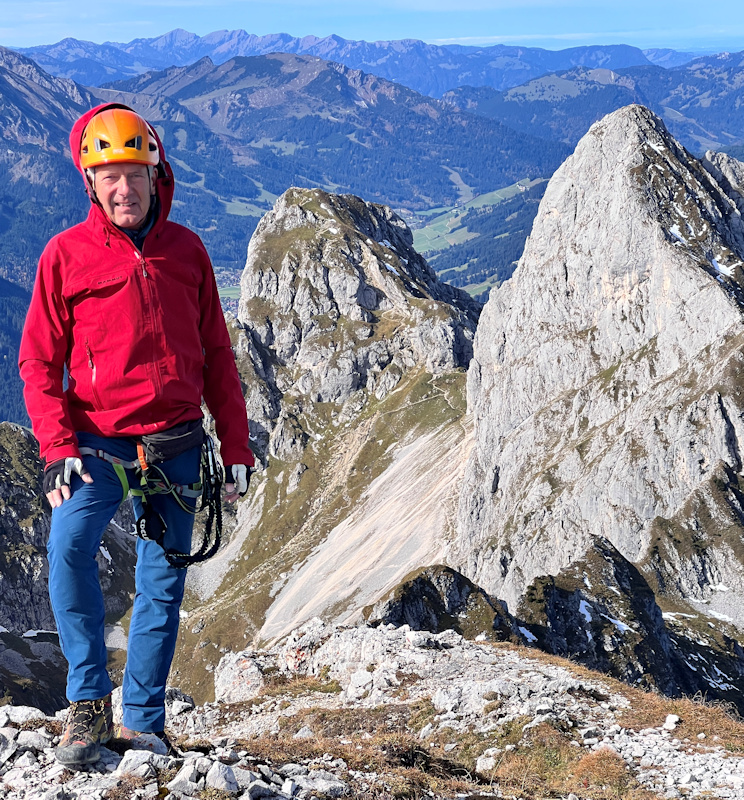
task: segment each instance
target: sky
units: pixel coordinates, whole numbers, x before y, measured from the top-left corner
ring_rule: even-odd
[[[504,44],[560,49],[589,44],[628,44],[646,48],[667,48],[696,52],[744,51],[744,3],[740,0],[718,0],[711,8],[697,0],[497,0],[327,0],[131,0],[109,3],[51,0],[0,0],[0,46],[23,47],[54,43],[68,36],[100,43],[105,41],[128,42],[135,38],[153,38],[178,27],[200,35],[223,29],[242,29],[258,35],[285,32],[295,36],[336,34],[345,38],[370,41],[412,38],[434,43],[456,43],[473,45]]]

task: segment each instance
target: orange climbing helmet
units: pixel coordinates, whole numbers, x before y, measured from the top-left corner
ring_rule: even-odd
[[[134,163],[157,166],[160,160],[158,145],[152,130],[146,121],[132,110],[118,107],[105,109],[91,118],[82,134],[80,153],[80,164],[83,169],[114,163]]]

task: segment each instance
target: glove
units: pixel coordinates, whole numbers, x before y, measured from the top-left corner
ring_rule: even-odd
[[[92,479],[88,470],[79,457],[69,457],[55,461],[46,466],[43,479],[43,489],[52,507],[56,507],[71,496],[70,485],[71,477],[73,472],[77,474],[87,483],[92,483]]]
[[[225,484],[234,484],[236,493],[242,497],[246,494],[249,485],[251,472],[246,465],[239,464],[237,465],[227,465],[225,468]]]

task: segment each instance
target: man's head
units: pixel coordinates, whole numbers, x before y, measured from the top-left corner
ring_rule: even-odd
[[[157,142],[153,133],[146,121],[130,109],[114,107],[105,109],[91,118],[82,134],[80,150],[80,162],[91,188],[105,212],[114,224],[124,228],[137,229],[143,224],[149,211],[151,195],[155,192],[156,167],[160,160]]]

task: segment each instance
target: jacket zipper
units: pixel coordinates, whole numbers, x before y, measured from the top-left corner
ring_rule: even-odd
[[[98,410],[102,410],[102,406],[100,400],[97,389],[96,374],[96,366],[94,362],[91,349],[87,337],[85,343],[86,352],[88,359],[88,366],[91,371],[91,384],[94,402],[98,409]]]
[[[139,260],[142,274],[145,279],[145,289],[149,303],[153,301],[151,285],[149,280],[150,274],[147,269],[146,261],[143,254],[135,246],[135,253]],[[155,352],[153,352],[153,357],[151,366],[152,370],[151,375],[158,396],[162,395],[163,386],[161,373],[157,366]],[[158,321],[153,313],[151,304],[148,310],[151,318],[153,341],[157,340],[160,335]]]
[[[140,266],[142,270],[143,277],[148,278],[149,274],[147,270],[146,260],[140,251],[135,248],[135,253],[138,258],[140,262]]]

